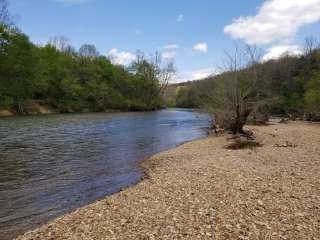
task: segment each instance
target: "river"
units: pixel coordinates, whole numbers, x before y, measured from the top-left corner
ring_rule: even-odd
[[[45,223],[56,217],[66,213],[116,192],[139,181],[143,175],[142,170],[139,165],[140,161],[156,153],[173,147],[181,143],[206,136],[210,120],[208,114],[182,109],[169,109],[153,112],[131,113],[108,113],[57,115],[0,118],[0,239],[11,239],[19,234]]]

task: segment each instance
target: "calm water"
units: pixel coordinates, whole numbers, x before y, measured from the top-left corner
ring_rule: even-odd
[[[138,162],[153,154],[189,140],[204,137],[210,120],[206,114],[179,109],[170,109],[156,112],[140,113],[84,114],[60,115],[29,117],[6,118],[0,119],[0,239],[10,239],[55,217],[87,204],[137,182],[143,175]]]

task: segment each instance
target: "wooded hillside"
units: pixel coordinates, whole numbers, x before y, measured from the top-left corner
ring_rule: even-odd
[[[251,94],[258,94],[260,99],[268,100],[267,109],[262,110],[268,113],[295,116],[300,116],[317,115],[320,111],[320,42],[313,38],[308,38],[306,41],[303,54],[299,56],[295,56],[285,55],[280,58],[275,60],[263,61],[257,58],[254,62],[247,61],[245,66],[241,66],[237,69],[231,68],[226,68],[223,73],[206,79],[189,83],[180,87],[176,88],[175,103],[177,106],[190,107],[203,107],[209,103],[210,99],[219,97],[216,91],[220,82],[227,82],[235,71],[242,76],[235,82],[244,85],[252,89]],[[232,88],[233,84],[226,84],[224,88]],[[254,74],[243,76],[249,72],[254,72]],[[230,59],[229,63],[240,59]],[[247,81],[239,80],[245,77]]]

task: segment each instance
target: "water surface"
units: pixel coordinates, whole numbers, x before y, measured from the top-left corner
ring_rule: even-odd
[[[210,120],[207,114],[180,109],[170,109],[155,112],[139,113],[83,114],[61,115],[5,118],[0,119],[0,239],[10,239],[28,230],[36,227],[58,216],[73,210],[118,191],[122,188],[137,183],[143,174],[138,162],[153,154],[175,146],[180,143],[199,138],[204,137]]]

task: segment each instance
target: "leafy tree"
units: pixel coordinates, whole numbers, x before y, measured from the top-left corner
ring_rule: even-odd
[[[163,62],[159,53],[157,53],[152,57],[150,59],[146,59],[144,55],[138,52],[137,60],[133,62],[131,67],[131,71],[134,72],[137,77],[141,78],[143,82],[144,94],[144,101],[150,109],[156,109],[160,107],[162,99],[164,92],[168,85],[170,80],[174,77],[175,71],[174,67],[172,62],[163,63]]]
[[[11,102],[13,107],[22,114],[25,110],[25,104],[28,99],[32,98],[34,90],[33,81],[36,71],[35,67],[36,63],[33,53],[33,45],[29,42],[28,37],[15,28],[2,25],[0,27],[0,47],[1,45],[0,54],[0,91],[1,99],[5,99],[5,103]]]
[[[315,112],[319,113],[320,111],[320,72],[317,72],[316,74],[315,72],[311,80],[307,83],[306,88],[306,92],[304,97],[306,105],[306,110],[310,112]]]
[[[176,100],[175,99],[176,105],[177,107],[188,108],[194,108],[198,107],[197,101],[197,97],[195,93],[192,88],[186,86],[182,86],[177,89]]]

